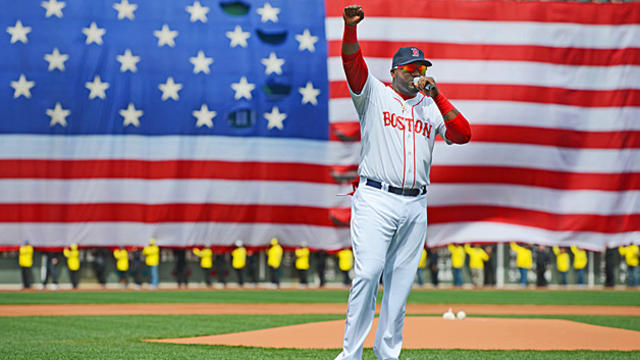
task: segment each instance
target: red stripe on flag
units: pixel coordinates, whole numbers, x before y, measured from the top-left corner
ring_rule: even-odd
[[[477,124],[471,126],[473,142],[483,142],[506,143],[527,144],[582,149],[640,149],[640,131],[582,131],[567,129],[560,129],[505,125],[487,125]],[[350,141],[359,141],[359,121],[345,121],[331,124],[341,124],[343,128],[353,128],[352,132],[358,131],[358,137]],[[438,136],[435,141],[443,141]]]
[[[353,166],[288,163],[210,161],[182,160],[160,161],[124,160],[58,160],[10,159],[0,161],[0,178],[72,179],[95,178],[128,178],[151,179],[219,179],[242,180],[293,181],[321,183],[336,183],[336,175],[350,170]]]
[[[579,173],[523,168],[488,166],[466,166],[432,165],[430,176],[432,183],[463,184],[495,184],[504,184],[532,186],[564,190],[590,190],[619,191],[640,190],[640,173]]]
[[[613,4],[603,4],[554,1],[550,2],[530,1],[526,2],[510,1],[419,1],[407,2],[405,6],[394,1],[384,0],[363,0],[356,2],[364,7],[365,14],[365,22],[367,17],[429,18],[475,20],[504,21],[549,22],[607,25],[635,24],[640,22],[640,7],[635,3]],[[346,2],[341,0],[326,0],[326,11],[327,17],[341,17]]]
[[[471,205],[467,206],[428,206],[428,218],[430,224],[461,222],[493,222],[506,223],[545,229],[555,231],[586,231],[604,233],[612,233],[640,231],[640,214],[618,215],[574,214],[560,214],[524,209],[496,206],[480,206]]]
[[[581,131],[565,129],[558,129],[503,125],[472,125],[472,131],[473,141],[507,143],[529,144],[584,149],[617,149],[640,148],[640,131],[617,131],[613,132]]]
[[[514,101],[557,104],[586,107],[609,107],[640,106],[640,90],[631,89],[615,90],[581,90],[523,85],[479,84],[461,84],[441,83],[437,86],[449,99],[468,100],[483,100]],[[346,81],[330,81],[330,99],[350,97],[346,83]]]
[[[292,224],[327,226],[332,227],[337,225],[331,219],[332,209],[324,208],[297,206],[271,205],[206,204],[187,204],[183,203],[163,204],[102,203],[86,204],[33,204],[0,204],[0,223],[17,222],[30,222],[34,223],[49,222],[63,223],[80,222],[127,222],[150,223],[179,222],[210,222]]]
[[[640,65],[640,48],[596,49],[570,48],[523,45],[466,44],[426,42],[359,41],[359,42],[363,52],[367,57],[386,58],[391,59],[398,48],[405,46],[415,46],[423,50],[428,58],[432,60],[443,59],[466,60],[484,60],[523,61],[570,65],[600,66],[635,65]],[[328,43],[329,56],[336,57],[341,56],[341,48],[342,44],[340,40],[335,40]]]

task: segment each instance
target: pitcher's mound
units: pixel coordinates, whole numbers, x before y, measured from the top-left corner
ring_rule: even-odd
[[[462,320],[447,320],[437,317],[407,317],[405,320],[403,349],[464,349],[497,350],[619,350],[627,351],[640,350],[640,332],[586,324],[566,320],[552,319],[469,318]],[[336,349],[341,348],[344,329],[344,320],[303,324],[237,333],[187,338],[148,340],[149,341],[174,343],[243,346],[275,348],[331,348]],[[377,320],[374,320],[373,329],[365,341],[365,347],[372,347]]]

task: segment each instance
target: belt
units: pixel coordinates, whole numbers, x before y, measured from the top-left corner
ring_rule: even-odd
[[[395,187],[388,185],[388,192],[400,195],[409,196],[415,197],[421,194],[426,194],[427,192],[426,186],[419,188],[401,188]],[[379,189],[383,189],[383,183],[370,179],[366,179],[366,185]]]

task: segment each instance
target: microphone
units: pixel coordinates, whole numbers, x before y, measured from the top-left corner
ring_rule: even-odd
[[[417,88],[419,82],[419,78],[417,77],[413,79],[413,86]],[[427,83],[425,87],[425,91],[431,91],[433,88],[433,86],[429,83]]]

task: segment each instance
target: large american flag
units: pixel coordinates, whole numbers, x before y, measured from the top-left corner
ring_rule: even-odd
[[[0,245],[16,245],[27,239],[37,246],[61,246],[75,241],[83,246],[143,245],[151,235],[163,246],[228,245],[239,239],[251,246],[265,246],[274,235],[289,247],[305,242],[312,248],[337,249],[348,246],[349,197],[336,195],[349,192],[359,152],[357,118],[347,92],[339,55],[344,1],[105,0],[79,1],[0,1]],[[597,4],[363,0],[366,17],[359,27],[359,36],[370,71],[383,81],[389,81],[390,58],[400,45],[417,45],[434,61],[430,73],[472,124],[473,142],[464,146],[436,146],[429,201],[429,243],[515,241],[571,243],[599,251],[608,242],[619,243],[640,239],[640,154],[640,71],[640,10],[636,4]]]

